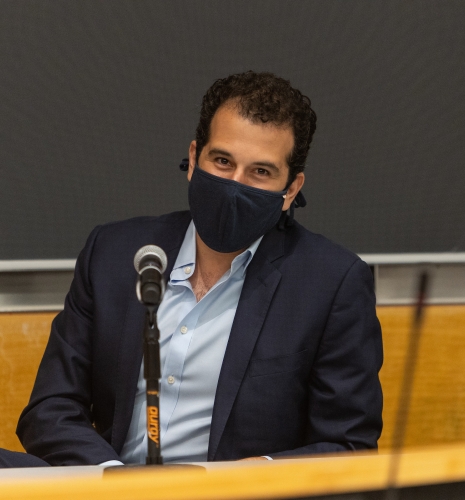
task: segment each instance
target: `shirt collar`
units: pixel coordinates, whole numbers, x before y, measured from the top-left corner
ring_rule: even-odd
[[[170,281],[183,281],[191,277],[195,269],[196,255],[196,230],[193,221],[191,221],[186,232],[185,236],[170,276]],[[263,237],[263,235],[254,242],[243,252],[234,258],[231,265],[230,276],[237,272],[241,273],[242,278],[245,274],[246,270],[252,259]]]

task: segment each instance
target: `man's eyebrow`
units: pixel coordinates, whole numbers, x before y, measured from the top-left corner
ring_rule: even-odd
[[[209,149],[208,156],[215,155],[220,155],[230,157],[232,157],[231,153],[227,152],[227,151],[215,148],[214,148],[210,150]]]

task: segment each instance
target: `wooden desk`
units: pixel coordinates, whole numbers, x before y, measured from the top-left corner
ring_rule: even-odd
[[[41,499],[94,500],[150,499],[183,500],[223,500],[291,498],[325,494],[384,489],[386,483],[390,454],[363,453],[328,457],[314,457],[310,459],[282,460],[271,462],[235,462],[215,464],[205,472],[186,470],[153,470],[131,471],[108,475],[104,478],[96,477],[95,468],[89,468],[89,476],[77,475],[75,470],[68,476],[59,475],[52,481],[48,470],[45,477],[27,478],[28,470],[24,470],[24,478],[1,479],[0,494],[1,500],[36,500]],[[465,445],[451,445],[410,450],[401,457],[398,485],[405,486],[461,481],[465,481]]]

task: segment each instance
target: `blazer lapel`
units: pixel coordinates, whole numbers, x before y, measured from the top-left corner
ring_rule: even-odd
[[[134,282],[128,298],[128,306],[120,339],[116,376],[116,397],[111,439],[111,444],[118,454],[120,453],[127,435],[133,412],[135,397],[143,353],[143,333],[146,311],[144,306],[138,302],[135,291],[137,280],[136,272],[134,270]],[[139,244],[140,248],[146,244],[156,244],[166,251],[168,261],[168,265],[164,275],[166,281],[168,280],[188,226],[191,219],[190,214],[187,212],[169,224],[164,224],[162,228],[155,223],[155,227],[148,231],[147,242]]]
[[[208,461],[214,460],[228,419],[264,321],[274,294],[281,278],[281,272],[271,263],[283,255],[284,251],[284,232],[276,229],[265,235],[254,257],[248,267],[246,277],[236,312],[223,362],[217,387],[213,411],[209,443]]]

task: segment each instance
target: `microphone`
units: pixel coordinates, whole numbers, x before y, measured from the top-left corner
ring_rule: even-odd
[[[153,245],[146,245],[138,250],[134,258],[134,266],[139,276],[136,288],[137,298],[143,304],[149,307],[155,307],[159,305],[162,299],[165,289],[165,283],[163,278],[163,274],[167,266],[167,257],[165,253],[160,247]]]

